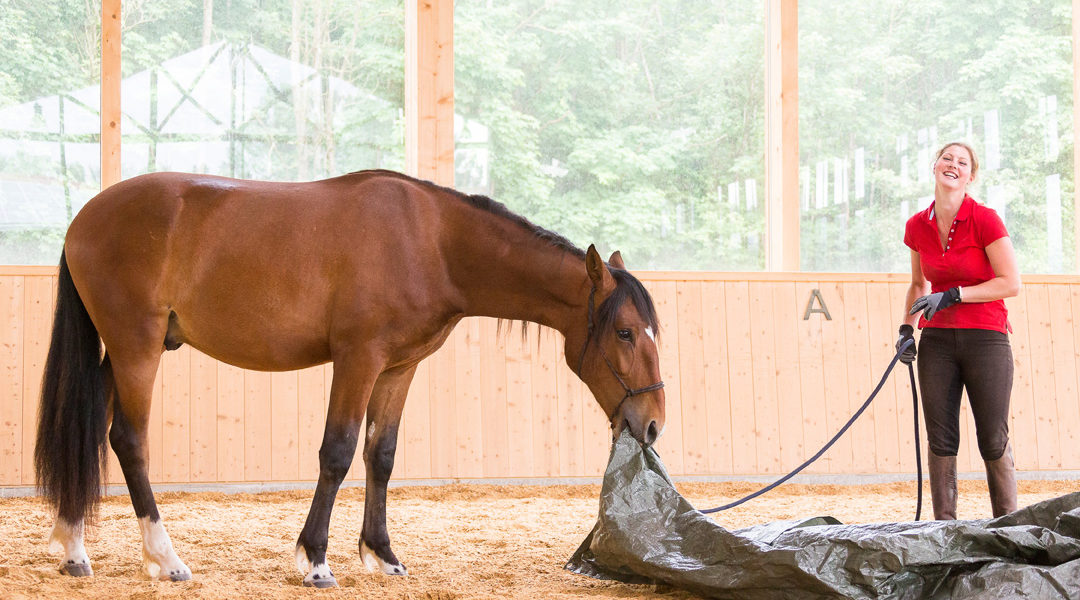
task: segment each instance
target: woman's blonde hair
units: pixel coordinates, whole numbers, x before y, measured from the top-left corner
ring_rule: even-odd
[[[971,158],[971,178],[975,180],[979,167],[979,162],[976,154],[973,148],[966,142],[955,141],[947,143],[940,148],[935,155],[934,164],[941,158],[946,149],[953,146],[957,146],[965,149],[968,151]]]

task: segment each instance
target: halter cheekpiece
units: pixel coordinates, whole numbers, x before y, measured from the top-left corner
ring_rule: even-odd
[[[602,346],[598,345],[601,355],[612,374],[624,390],[625,394],[616,408],[616,413],[623,402],[634,396],[662,389],[665,385],[662,380],[644,387],[635,389],[630,387],[618,373],[608,357]],[[587,325],[587,336],[578,361],[577,375],[581,378],[585,354],[594,332],[595,293],[596,289],[595,284],[590,291],[588,302]]]

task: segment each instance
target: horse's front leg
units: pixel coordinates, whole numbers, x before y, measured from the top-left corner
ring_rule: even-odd
[[[369,571],[377,571],[391,575],[407,575],[407,570],[397,558],[391,549],[386,523],[386,500],[387,486],[393,467],[396,449],[398,429],[403,407],[416,366],[386,371],[380,376],[373,391],[367,414],[367,426],[364,453],[366,477],[364,522],[359,543],[361,557]]]
[[[296,550],[296,564],[301,573],[305,573],[304,586],[321,588],[336,587],[336,581],[326,561],[329,523],[337,492],[352,463],[357,445],[360,426],[375,377],[353,362],[334,360],[334,374],[323,440],[319,453],[320,463],[320,474],[307,519],[298,540]]]

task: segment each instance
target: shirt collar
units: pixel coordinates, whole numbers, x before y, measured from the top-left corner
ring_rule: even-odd
[[[965,221],[971,214],[973,210],[975,202],[973,198],[969,195],[965,194],[965,196],[955,218],[956,221]],[[936,201],[933,201],[925,212],[927,220],[932,222],[935,218],[935,209]]]

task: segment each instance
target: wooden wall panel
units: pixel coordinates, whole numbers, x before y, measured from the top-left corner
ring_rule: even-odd
[[[798,340],[801,315],[796,294],[796,285],[792,282],[778,282],[772,286],[771,307],[775,316],[773,328],[776,340],[776,389],[777,397],[779,445],[775,455],[779,461],[778,467],[780,472],[787,473],[802,463],[809,455],[804,443],[803,408],[800,368]]]
[[[672,475],[777,475],[802,463],[833,435],[870,393],[892,356],[906,286],[902,275],[642,273],[661,317],[660,354],[667,399],[667,428],[657,448]],[[396,480],[598,476],[604,471],[610,442],[610,425],[592,395],[567,365],[561,335],[533,326],[524,340],[517,324],[509,333],[493,319],[464,320],[439,351],[418,367],[404,412],[397,457]],[[333,368],[327,365],[290,373],[256,373],[221,364],[189,348],[166,353],[158,370],[150,419],[150,477],[156,483],[315,481]],[[1020,470],[1080,469],[1077,423],[1080,418],[1080,318],[1080,277],[1026,277],[1021,297],[1009,300],[1015,373],[1010,427]],[[32,486],[32,456],[38,396],[52,319],[55,269],[9,267],[0,271],[0,469],[0,486]],[[913,473],[912,406],[906,367],[900,364],[869,411],[809,473]],[[982,471],[969,408],[963,407],[961,471]],[[362,480],[364,469],[359,451],[348,478]],[[113,457],[109,482],[123,482]],[[821,296],[811,306],[822,310],[804,316],[815,289]]]
[[[800,464],[825,444],[830,437],[824,410],[825,402],[824,327],[832,317],[832,313],[810,312],[811,307],[821,310],[828,310],[830,304],[826,301],[821,306],[813,292],[820,291],[821,283],[816,281],[795,282],[796,301],[800,307],[797,338],[799,373],[802,410],[800,414],[803,425],[803,445],[806,450]],[[806,473],[828,473],[827,463],[820,460],[806,468]]]
[[[24,355],[22,349],[25,319],[24,306],[24,277],[0,277],[0,481],[22,481],[22,439],[23,431],[21,425],[23,421],[22,384],[24,377]]]
[[[29,275],[24,278],[24,290],[25,294],[24,313],[22,404],[20,427],[22,434],[22,452],[21,485],[30,485],[34,483],[33,453],[37,420],[37,408],[45,362],[47,355],[54,311],[56,278],[45,275]]]
[[[704,384],[703,393],[706,400],[706,421],[708,429],[707,466],[710,474],[729,474],[733,472],[732,461],[732,401],[728,373],[729,356],[725,292],[724,283],[717,281],[704,281],[701,288]]]

